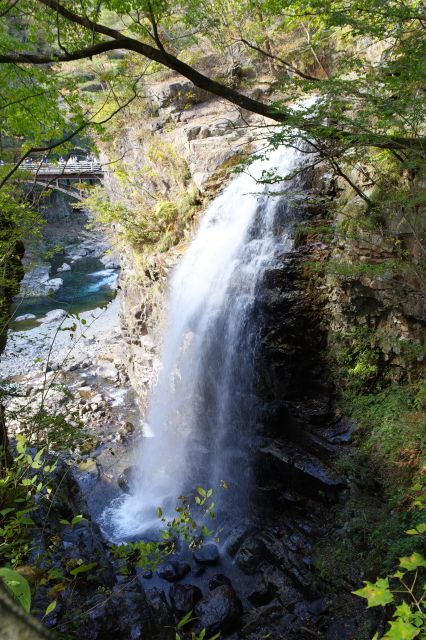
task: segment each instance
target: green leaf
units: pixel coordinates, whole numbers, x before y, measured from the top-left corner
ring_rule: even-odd
[[[398,579],[402,579],[403,578],[405,574],[404,573],[400,571],[396,571],[395,573],[390,576],[396,578]]]
[[[56,599],[52,601],[46,609],[45,613],[44,615],[46,616],[50,614],[50,613],[54,611],[57,605],[57,601]]]
[[[420,634],[420,630],[408,622],[405,621],[400,618],[396,620],[391,622],[389,630],[385,634],[384,638],[388,640],[411,640]]]
[[[393,594],[390,592],[388,579],[378,579],[375,584],[365,580],[365,586],[361,589],[352,592],[353,594],[367,599],[368,601],[368,608],[376,606],[384,606],[393,601]]]
[[[191,610],[178,622],[177,627],[179,629],[183,628],[186,625],[190,622],[196,618],[191,618],[193,611]]]
[[[79,523],[84,520],[85,522],[86,520],[83,515],[79,514],[79,515],[74,516],[71,522],[71,526],[73,526]]]
[[[91,563],[87,563],[80,565],[69,572],[72,576],[76,576],[80,574],[89,572],[92,569],[97,566],[98,562],[95,562]]]
[[[11,507],[10,507],[0,510],[0,515],[4,516],[11,512],[15,511],[15,509]]]
[[[404,620],[409,620],[411,615],[411,609],[407,603],[403,601],[403,603],[396,607],[396,608],[393,614],[393,617],[398,617],[403,619]]]
[[[400,566],[409,571],[415,570],[420,567],[426,567],[426,560],[419,552],[414,552],[411,556],[403,557],[399,559],[400,563]]]
[[[16,448],[18,453],[21,454],[25,453],[26,449],[26,439],[24,435],[20,434],[16,434]]]
[[[30,613],[31,603],[31,593],[30,586],[27,580],[17,572],[11,569],[4,567],[0,568],[0,575],[8,592],[19,602],[26,612]]]
[[[426,532],[426,523],[421,523],[415,526],[417,527],[414,529],[407,530],[405,533],[409,535],[418,535]]]
[[[34,469],[38,469],[42,467],[42,463],[41,458],[43,454],[44,450],[44,448],[39,451],[38,451],[33,460],[31,464],[31,467]]]

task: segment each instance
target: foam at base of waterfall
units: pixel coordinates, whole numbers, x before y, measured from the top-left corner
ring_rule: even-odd
[[[151,494],[146,496],[146,504],[141,504],[140,495],[130,495],[120,496],[114,499],[109,506],[102,513],[99,523],[104,534],[112,541],[118,543],[138,535],[144,532],[159,530],[161,523],[157,509],[161,508],[163,516],[168,521],[176,517],[174,500],[176,496],[155,495]]]

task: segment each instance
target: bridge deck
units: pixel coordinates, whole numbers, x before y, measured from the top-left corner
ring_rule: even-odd
[[[26,163],[22,165],[22,168],[29,171],[37,176],[37,179],[45,177],[52,178],[60,178],[93,177],[101,178],[105,174],[99,162],[60,163],[56,164],[41,163]]]
[[[67,162],[49,163],[23,162],[20,168],[35,175],[37,179],[46,177],[53,178],[74,178],[82,176],[86,177],[103,178],[104,172],[101,164],[96,161],[80,161],[76,162]],[[0,166],[4,164],[0,160]]]

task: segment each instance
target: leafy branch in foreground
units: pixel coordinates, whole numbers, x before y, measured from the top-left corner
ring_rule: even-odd
[[[394,608],[387,629],[383,635],[375,634],[373,640],[378,640],[379,636],[383,640],[411,640],[415,638],[426,639],[426,559],[420,552],[414,552],[410,556],[400,557],[398,570],[385,578],[380,578],[373,582],[365,581],[365,587],[352,592],[356,595],[366,599],[369,607],[386,607],[392,604]],[[423,493],[422,485],[416,485],[413,489],[420,492],[413,504],[417,509],[426,510],[426,493]],[[409,535],[416,536],[426,534],[426,522],[422,522],[405,532]]]
[[[97,571],[102,569],[98,558],[72,558],[59,565],[54,559],[54,541],[45,530],[46,512],[57,522],[56,536],[60,535],[61,526],[69,529],[87,524],[87,520],[80,514],[67,518],[61,517],[60,495],[58,509],[55,505],[56,483],[61,484],[62,478],[53,478],[57,468],[57,462],[50,463],[43,448],[37,452],[29,449],[24,435],[18,434],[16,438],[16,456],[0,480],[0,501],[3,507],[0,511],[0,554],[6,566],[0,567],[0,580],[6,589],[26,611],[40,614],[44,619],[56,610],[60,602],[59,611],[64,609],[65,617],[61,620],[66,624],[73,621],[74,611],[69,611],[70,621],[64,604],[68,593],[73,592],[79,582],[93,580]],[[121,575],[136,575],[136,569],[155,569],[175,552],[183,541],[191,549],[201,547],[205,538],[213,533],[204,522],[214,519],[212,491],[197,487],[195,496],[189,498],[182,496],[172,519],[168,520],[159,508],[157,512],[162,526],[157,541],[140,541],[110,546],[111,553],[117,559]],[[43,611],[31,606],[40,588],[45,589],[48,584],[50,600]],[[206,633],[202,631],[195,639],[203,640]],[[40,544],[40,539],[47,535],[46,544]],[[101,601],[95,606],[103,606]],[[189,616],[185,624],[189,624]]]
[[[173,555],[182,541],[192,550],[202,546],[206,538],[213,534],[213,530],[209,529],[206,522],[214,520],[215,515],[214,510],[215,504],[212,499],[213,490],[196,487],[196,495],[192,498],[185,496],[180,496],[178,504],[175,509],[176,516],[167,519],[161,508],[157,508],[157,515],[161,523],[161,527],[159,531],[160,541],[141,541],[123,543],[112,547],[112,552],[115,557],[123,561],[120,571],[124,574],[131,574],[138,568],[154,570],[171,555]]]

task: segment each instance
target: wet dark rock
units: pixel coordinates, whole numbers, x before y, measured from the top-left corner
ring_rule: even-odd
[[[259,451],[263,457],[262,468],[268,476],[272,475],[288,488],[296,488],[298,492],[310,495],[319,495],[323,494],[335,498],[344,485],[343,479],[325,465],[322,461],[311,454],[296,447],[285,444],[281,442],[274,441]]]
[[[115,637],[119,637],[121,633],[120,620],[116,610],[106,599],[104,595],[100,594],[90,599],[86,603],[88,610],[85,626],[85,640],[97,640],[101,638],[107,640],[113,640]]]
[[[171,582],[175,582],[181,579],[190,572],[190,565],[173,560],[161,566],[157,571],[158,576],[162,579]]]
[[[203,575],[205,573],[206,567],[201,565],[197,565],[192,568],[191,573],[194,577],[199,577]]]
[[[259,568],[259,566],[267,556],[267,550],[263,541],[257,535],[247,538],[241,545],[235,557],[235,564],[245,573],[252,576]]]
[[[333,444],[347,444],[351,439],[353,433],[355,429],[356,423],[352,420],[345,417],[341,418],[331,426],[327,429],[323,431],[322,436],[324,438],[329,442]]]
[[[146,579],[151,579],[153,575],[153,574],[152,570],[146,570],[142,575],[143,578]]]
[[[267,566],[264,571],[264,579],[270,590],[277,594],[281,603],[288,609],[292,610],[296,603],[300,601],[302,597],[301,592],[296,589],[291,578],[278,568]]]
[[[326,636],[326,640],[352,640],[354,634],[356,630],[356,626],[355,622],[351,619],[346,618],[337,619],[332,622],[327,631]]]
[[[216,574],[209,580],[208,587],[209,585],[209,590],[213,590],[218,587],[220,586],[227,585],[232,586],[231,580],[225,575],[223,574]]]
[[[131,582],[117,587],[114,596],[114,607],[116,611],[116,615],[120,622],[121,637],[130,640],[138,640],[146,634],[150,633],[155,626],[152,614],[149,608],[147,599],[145,594],[137,583]]]
[[[252,609],[245,617],[243,629],[242,630],[244,635],[254,633],[261,631],[261,636],[265,637],[269,629],[274,629],[279,628],[280,635],[272,634],[273,637],[282,638],[287,637],[287,632],[293,630],[296,617],[286,611],[277,599],[267,605],[256,609]]]
[[[269,584],[265,584],[267,585],[262,585],[247,596],[249,601],[256,607],[260,607],[266,605],[270,603],[274,596],[274,591]]]
[[[117,483],[121,490],[126,493],[130,494],[132,485],[133,475],[135,471],[135,466],[130,466],[125,468],[118,478]]]
[[[307,604],[307,610],[314,616],[318,616],[326,614],[329,610],[329,606],[326,598],[322,598],[312,601]]]
[[[228,585],[223,585],[215,589],[197,603],[194,611],[199,620],[198,623],[200,629],[206,628],[206,636],[212,635],[220,631],[225,632],[231,629],[238,621],[242,612],[242,606],[240,601],[232,587]]]
[[[161,588],[154,587],[145,591],[146,597],[153,619],[158,628],[163,628],[173,624],[174,618],[173,614],[167,603],[167,600],[164,592]]]
[[[208,543],[203,546],[199,549],[194,552],[194,558],[196,562],[202,565],[214,565],[218,563],[220,558],[219,553],[217,546],[213,543]]]
[[[246,525],[242,524],[233,529],[226,539],[225,548],[226,552],[231,556],[233,556],[237,553],[238,549],[246,537],[252,532],[253,528]]]
[[[170,588],[169,597],[175,612],[180,616],[182,616],[194,609],[195,605],[202,597],[202,592],[198,587],[190,584],[175,584]]]

